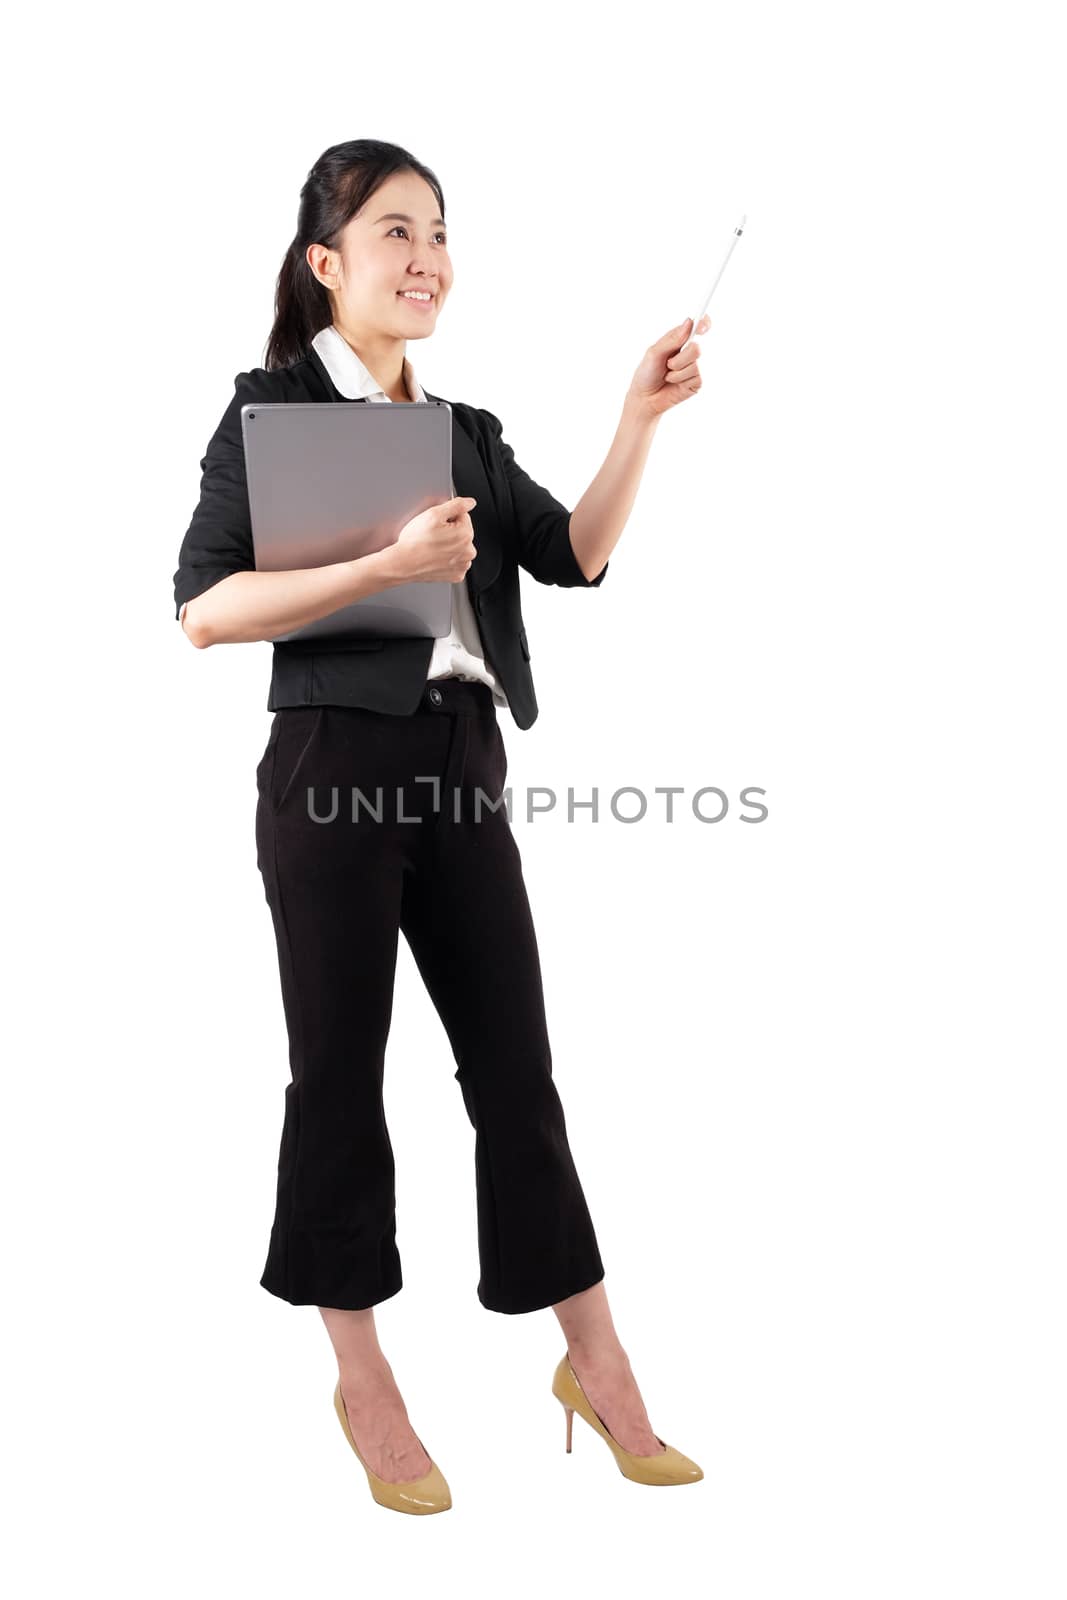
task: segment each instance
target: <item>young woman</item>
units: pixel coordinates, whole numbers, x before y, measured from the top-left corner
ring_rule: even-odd
[[[380,1505],[421,1514],[451,1505],[448,1485],[416,1434],[376,1332],[373,1307],[403,1286],[395,1235],[393,1158],[381,1098],[399,932],[403,932],[448,1034],[475,1143],[481,1303],[512,1315],[552,1306],[567,1340],[551,1386],[566,1411],[568,1451],[575,1409],[606,1441],[625,1475],[643,1483],[679,1483],[702,1478],[700,1467],[655,1435],[607,1303],[598,1244],[567,1139],[563,1109],[553,1081],[537,947],[517,848],[505,809],[474,805],[475,790],[499,803],[508,770],[496,709],[507,706],[521,729],[538,715],[519,596],[519,566],[541,583],[597,588],[629,515],[659,418],[701,387],[688,320],[651,345],[635,370],[608,455],[572,513],[521,469],[492,412],[452,403],[454,497],[411,518],[394,545],[359,559],[294,571],[255,571],[240,418],[245,402],[389,403],[426,401],[405,347],[433,333],[453,282],[439,181],[402,147],[363,139],[327,149],[302,187],[296,234],[283,261],[265,367],[243,373],[202,463],[201,493],[174,575],[177,615],[194,646],[273,639],[270,739],[258,768],[257,855],[276,935],[291,1068],[279,1154],[276,1210],[262,1286],[289,1303],[318,1305],[339,1362],[334,1408]],[[355,600],[407,582],[452,583],[452,629],[445,638],[279,639]],[[385,809],[321,821],[333,791],[347,798],[354,788]]]

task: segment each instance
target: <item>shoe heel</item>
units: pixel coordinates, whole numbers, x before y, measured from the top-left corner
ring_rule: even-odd
[[[612,1452],[623,1476],[638,1483],[658,1485],[691,1483],[703,1479],[704,1473],[698,1464],[655,1435],[661,1451],[651,1455],[638,1455],[624,1449],[609,1431],[603,1420],[591,1405],[570,1363],[569,1352],[565,1352],[553,1375],[552,1392],[565,1408],[567,1428],[566,1449],[571,1454],[573,1417],[576,1409],[592,1430],[602,1437]]]

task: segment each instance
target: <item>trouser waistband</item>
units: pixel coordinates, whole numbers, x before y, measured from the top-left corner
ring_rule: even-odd
[[[494,704],[492,689],[482,680],[469,681],[449,676],[429,681],[424,689],[416,710],[420,712],[438,713],[452,711],[476,712]]]

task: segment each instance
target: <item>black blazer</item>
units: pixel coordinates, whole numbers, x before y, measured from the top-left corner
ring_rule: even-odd
[[[570,512],[520,468],[494,414],[453,400],[453,476],[456,493],[478,500],[471,517],[477,554],[465,577],[490,669],[495,671],[519,729],[528,729],[539,715],[520,605],[519,566],[539,582],[566,587],[599,587],[609,564],[590,582],[577,563],[569,537]],[[235,377],[235,394],[208,445],[202,462],[200,499],[182,543],[174,580],[175,610],[233,572],[255,569],[240,413],[244,403],[345,402],[314,348],[307,355],[286,367],[270,371],[258,368]],[[268,711],[290,706],[341,704],[400,714],[413,713],[423,692],[435,641],[431,638],[395,637],[328,641],[316,640],[275,642]]]

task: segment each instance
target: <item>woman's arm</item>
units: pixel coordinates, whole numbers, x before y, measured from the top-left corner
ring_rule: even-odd
[[[624,402],[622,416],[606,460],[570,516],[570,539],[578,565],[586,576],[598,573],[611,555],[630,514],[659,419],[668,410],[697,394],[702,384],[698,366],[699,346],[689,337],[691,320],[687,319],[648,348],[633,377]],[[705,313],[692,333],[707,332],[711,322]]]
[[[646,410],[628,395],[609,451],[597,474],[572,511],[570,519],[570,537],[576,560],[588,580],[601,571],[609,560],[630,515],[659,419],[648,415]]]
[[[699,346],[688,338],[690,318],[647,348],[624,399],[622,414],[605,461],[571,513],[518,465],[511,447],[503,438],[499,418],[479,407],[490,430],[492,444],[508,480],[515,512],[514,529],[518,562],[540,582],[571,587],[599,587],[607,573],[609,559],[629,518],[660,415],[699,391],[701,381],[697,361]],[[706,331],[711,321],[704,315],[695,331]]]
[[[701,349],[690,336],[689,318],[648,347],[635,373],[624,401],[622,416],[606,460],[571,514],[570,534],[576,560],[586,576],[598,573],[613,552],[632,508],[655,431],[662,414],[698,393],[702,382],[697,359]],[[692,332],[706,332],[711,325],[706,313]]]
[[[182,544],[174,580],[176,614],[191,642],[200,649],[218,643],[268,641],[327,615],[345,605],[406,581],[394,546],[357,559],[314,568],[279,571],[256,571],[241,424],[241,407],[249,401],[277,400],[279,391],[272,376],[257,372],[237,374],[234,393],[201,461],[201,494]]]
[[[230,574],[184,604],[179,615],[185,634],[198,649],[221,643],[268,641],[327,615],[344,606],[406,581],[399,570],[394,545],[359,558],[319,567],[286,571],[239,571]]]
[[[483,408],[478,408],[489,429],[491,447],[507,480],[514,515],[510,527],[518,563],[540,583],[565,587],[595,588],[601,585],[608,569],[606,562],[590,578],[578,563],[570,536],[571,513],[550,491],[535,480],[520,466],[509,443],[503,437],[500,419]]]

